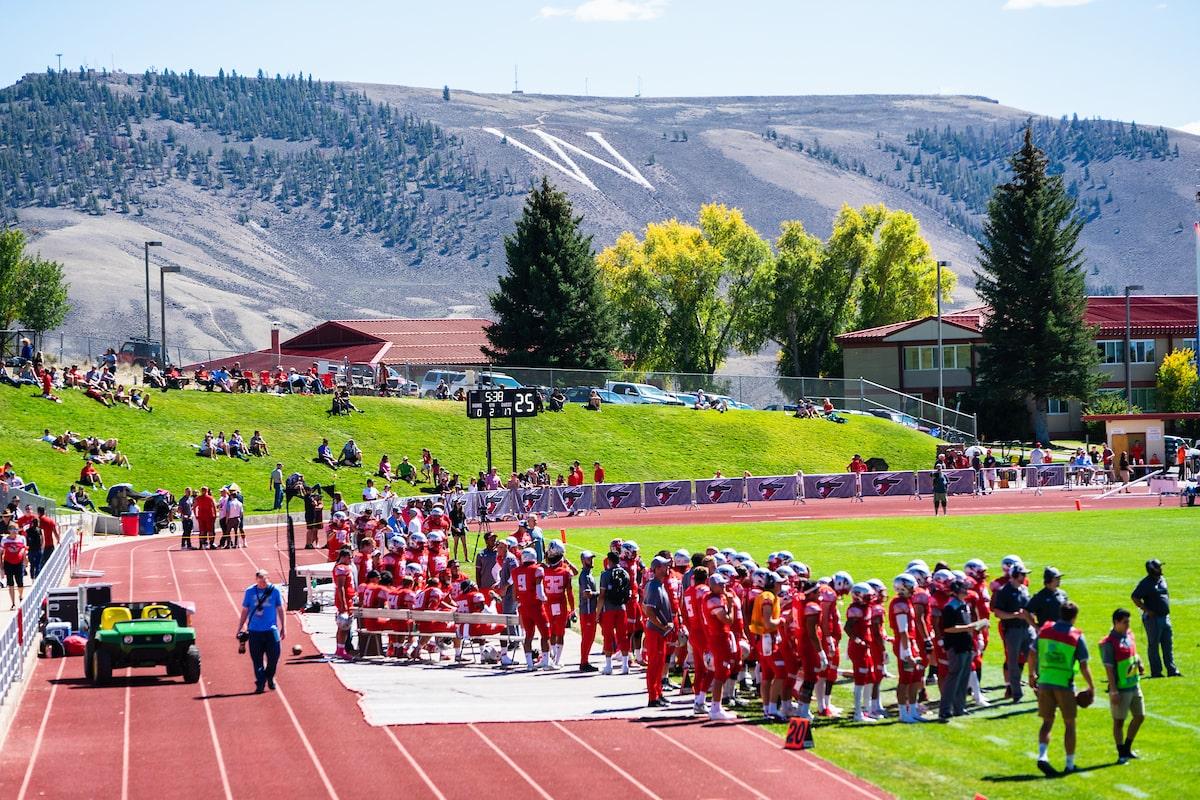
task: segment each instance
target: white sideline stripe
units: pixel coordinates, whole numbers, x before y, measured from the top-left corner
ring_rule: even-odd
[[[57,691],[58,686],[65,669],[67,659],[63,658],[49,696],[47,702],[29,758],[23,780],[17,796],[17,800],[24,800],[34,770]],[[92,550],[89,569],[94,568],[97,550]]]
[[[279,697],[314,766],[320,777],[329,796],[333,800],[340,800],[309,739],[299,722],[282,689],[278,688],[272,693]],[[213,574],[220,584],[236,615],[240,615],[240,609],[212,559],[210,550],[204,549],[204,554],[210,565]],[[244,548],[238,550],[249,559]]]
[[[554,800],[554,798],[548,793],[523,770],[505,753],[500,749],[481,732],[474,723],[469,723],[468,727],[492,750],[506,763],[531,787],[542,797],[546,800]]]
[[[595,756],[646,795],[654,800],[663,800],[659,796],[647,788],[635,778],[604,755],[557,721],[553,721],[552,724]]]
[[[1114,784],[1114,788],[1115,788],[1137,798],[1146,798],[1150,797],[1150,794],[1131,786],[1124,784]]]
[[[1164,722],[1170,725],[1186,729],[1200,734],[1200,726],[1195,725],[1177,720],[1154,713],[1147,712],[1145,716]]]
[[[22,782],[16,800],[25,800],[26,794],[40,750],[58,687],[58,682],[62,677],[68,659],[62,658],[54,684],[51,689],[38,730]]]
[[[445,796],[432,781],[428,776],[424,769],[418,764],[409,752],[398,739],[389,727],[384,727],[384,730],[400,753],[404,757],[433,794],[437,800],[446,800]]]
[[[982,738],[998,746],[1005,747],[1009,745],[1009,741],[1003,738],[991,735],[987,735]]]
[[[210,706],[208,702],[209,696],[202,680],[200,686],[201,695],[211,739],[215,754],[224,793],[227,800],[233,800],[233,796],[229,782],[227,771]],[[166,551],[176,593],[178,597],[183,598],[182,590],[178,580],[170,549]]]
[[[712,761],[703,757],[692,749],[667,736],[657,729],[649,728],[651,732],[694,757],[699,761],[711,767],[716,771],[754,796],[762,800],[772,800],[768,796],[746,783]]]
[[[805,759],[802,763],[836,780],[864,797],[875,798],[881,796],[867,790],[824,767],[816,761]],[[780,742],[778,738],[743,725],[737,725],[736,728],[756,738],[771,742]],[[784,751],[792,753],[799,759],[799,751]]]

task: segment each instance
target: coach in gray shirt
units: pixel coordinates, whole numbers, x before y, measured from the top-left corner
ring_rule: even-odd
[[[578,576],[578,613],[581,636],[581,655],[579,671],[587,673],[599,671],[589,661],[591,650],[594,643],[598,621],[597,606],[599,591],[593,575],[594,555],[591,551],[584,550],[580,555],[581,569]]]
[[[485,548],[476,555],[475,563],[476,585],[486,595],[491,588],[496,585],[497,581],[495,570],[498,555],[497,548],[497,539],[496,534],[490,531],[484,534]]]

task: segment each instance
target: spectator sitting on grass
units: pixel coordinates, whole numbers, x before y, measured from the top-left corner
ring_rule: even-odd
[[[72,483],[66,498],[66,507],[73,510],[89,510],[95,513],[96,509],[94,504],[84,489]]]
[[[42,371],[41,376],[42,393],[41,398],[57,403],[61,403],[61,399],[53,393],[54,382],[56,375],[56,368]]]
[[[318,463],[322,463],[337,471],[339,465],[334,459],[327,439],[323,439],[317,450],[317,456],[315,460]]]
[[[601,412],[602,400],[595,389],[591,389],[587,403],[583,406],[585,410]]]
[[[251,380],[248,373],[241,368],[240,362],[234,362],[232,369],[230,371],[230,375],[232,382],[232,387],[239,391],[246,392],[251,391]]]
[[[214,438],[210,430],[204,437],[203,442],[198,448],[198,455],[215,461],[217,453]]]
[[[64,372],[63,377],[63,383],[65,388],[78,388],[82,386],[84,382],[77,365],[72,364],[69,369]]]
[[[219,431],[213,443],[215,454],[228,456],[229,454],[228,444],[223,431]]]
[[[165,391],[167,388],[167,384],[163,375],[156,362],[151,360],[143,372],[143,381],[147,386]]]
[[[396,477],[411,484],[415,485],[416,481],[416,469],[410,462],[407,456],[403,456],[397,470]]]
[[[193,381],[197,386],[202,387],[207,391],[212,391],[212,383],[211,374],[205,365],[201,364],[194,372],[193,377]]]
[[[264,457],[269,455],[269,449],[259,430],[255,430],[250,440],[248,450],[249,454],[258,457]]]
[[[227,447],[230,457],[235,457],[248,462],[250,458],[246,451],[246,446],[239,430],[235,429]]]
[[[78,482],[83,485],[101,489],[105,488],[101,477],[95,467],[92,461],[85,459],[84,465],[81,470]]]
[[[19,387],[20,383],[9,373],[6,366],[0,361],[0,383],[6,384],[15,388]]]
[[[232,379],[226,367],[219,366],[211,373],[212,389],[225,393],[233,393],[233,388]]]
[[[106,390],[98,378],[96,378],[88,381],[85,391],[85,396],[92,398],[106,407],[111,407],[114,401],[112,393]]]
[[[363,501],[369,502],[374,501],[379,499],[379,492],[374,483],[374,479],[367,479],[365,488],[363,489],[362,496]]]
[[[39,382],[36,371],[31,361],[25,361],[21,368],[17,379],[19,384],[24,385],[38,386]]]
[[[131,407],[146,411],[147,413],[154,411],[151,406],[149,393],[141,389],[135,387],[130,390],[130,403]]]
[[[337,464],[346,466],[357,467],[362,467],[362,451],[356,444],[352,437],[343,446]]]
[[[565,395],[560,388],[555,387],[552,391],[548,400],[548,407],[550,412],[559,412],[563,411],[566,400]]]
[[[381,457],[376,474],[388,481],[394,480],[392,473],[390,461],[387,455],[385,454],[381,456]]]

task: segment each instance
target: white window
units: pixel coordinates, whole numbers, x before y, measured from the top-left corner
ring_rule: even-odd
[[[937,350],[937,345],[921,345],[904,347],[904,370],[937,370],[936,354]],[[971,345],[943,345],[942,350],[943,369],[969,369],[971,365]]]
[[[1050,398],[1048,401],[1048,415],[1065,415],[1069,413],[1068,400],[1063,398]]]
[[[1196,348],[1196,340],[1193,336],[1193,338],[1185,338],[1182,343],[1180,349],[1191,349],[1195,354]]]
[[[1155,363],[1155,341],[1151,339],[1130,340],[1130,356],[1129,360],[1131,364],[1146,363]],[[1124,364],[1124,359],[1122,355],[1124,344],[1123,340],[1102,340],[1097,342],[1100,358],[1102,364]]]

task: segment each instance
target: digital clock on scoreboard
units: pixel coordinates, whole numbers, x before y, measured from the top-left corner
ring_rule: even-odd
[[[466,403],[467,417],[474,419],[508,419],[522,417],[532,417],[537,415],[535,402],[536,388],[483,388],[468,390]]]

